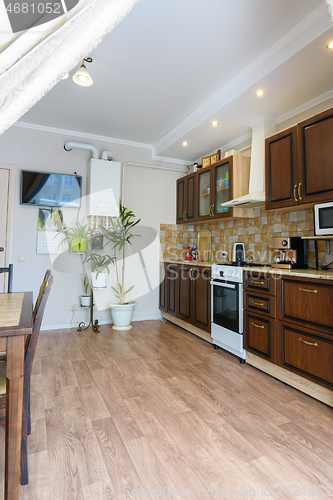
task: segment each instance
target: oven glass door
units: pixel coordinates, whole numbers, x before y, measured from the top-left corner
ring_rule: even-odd
[[[220,326],[237,333],[242,333],[240,330],[240,294],[241,292],[239,283],[221,282],[212,281],[212,313],[213,323]]]

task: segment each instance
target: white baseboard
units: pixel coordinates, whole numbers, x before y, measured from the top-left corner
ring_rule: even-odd
[[[73,322],[72,324],[54,325],[42,325],[41,330],[45,331],[46,330],[58,330],[63,329],[78,328],[78,323],[74,324]],[[132,322],[138,321],[157,320],[161,320],[161,315],[157,315],[155,316],[137,317],[132,319]],[[99,325],[104,325],[111,324],[113,323],[111,319],[109,320],[104,320],[98,321]]]

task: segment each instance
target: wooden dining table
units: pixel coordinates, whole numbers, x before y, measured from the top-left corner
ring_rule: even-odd
[[[6,377],[7,381],[6,398],[6,433],[5,456],[5,500],[17,500],[18,496],[20,479],[20,464],[21,442],[23,394],[24,364],[25,346],[25,336],[32,333],[32,312],[33,296],[32,292],[19,292],[17,293],[0,293],[0,355],[6,355]]]

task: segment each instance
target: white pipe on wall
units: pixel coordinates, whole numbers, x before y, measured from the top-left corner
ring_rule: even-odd
[[[103,160],[112,161],[113,157],[113,156],[112,152],[108,150],[104,150],[102,153],[101,158]]]
[[[122,178],[121,195],[121,199],[123,199],[124,193],[124,182],[125,166],[128,165],[137,166],[147,168],[157,169],[161,170],[170,171],[176,171],[180,173],[187,173],[187,170],[180,170],[180,169],[164,167],[151,165],[137,163],[131,162],[125,162],[122,166]]]
[[[91,151],[92,155],[92,158],[98,159],[98,151],[96,147],[91,144],[69,141],[65,143],[64,148],[66,151],[70,151],[73,149],[78,149],[87,150]]]

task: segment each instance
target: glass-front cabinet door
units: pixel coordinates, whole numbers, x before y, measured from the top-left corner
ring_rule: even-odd
[[[209,219],[212,215],[211,191],[212,179],[211,172],[211,168],[206,168],[198,173],[197,182],[197,192],[198,196],[197,213],[197,220],[204,219]]]
[[[231,199],[231,165],[232,159],[229,158],[222,162],[224,163],[219,162],[220,164],[213,167],[213,187],[212,212],[215,218],[218,217],[223,217],[230,216],[230,208],[221,206],[221,205]]]

